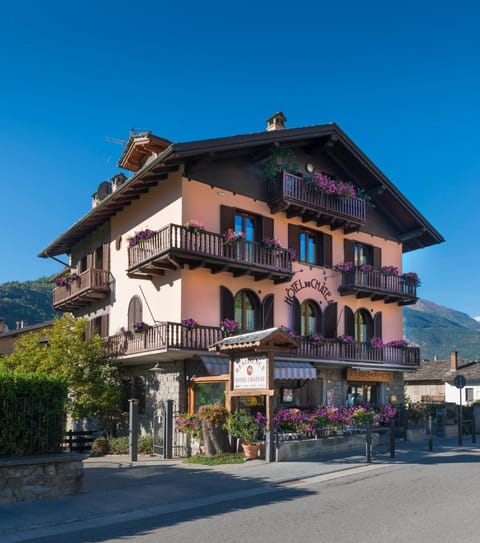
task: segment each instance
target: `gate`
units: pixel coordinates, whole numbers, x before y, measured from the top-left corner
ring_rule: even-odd
[[[165,459],[180,458],[188,457],[188,444],[186,434],[177,430],[175,426],[175,421],[180,413],[176,411],[173,400],[168,400],[160,403],[155,410],[153,428],[153,454],[158,455]]]

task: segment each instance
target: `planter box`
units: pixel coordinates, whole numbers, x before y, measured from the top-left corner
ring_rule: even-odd
[[[276,451],[276,461],[278,462],[318,456],[354,451],[365,452],[365,447],[366,439],[363,433],[358,435],[344,436],[339,436],[317,439],[293,441],[281,441]],[[372,444],[378,443],[378,435],[372,432]]]
[[[424,427],[423,426],[419,428],[407,428],[407,442],[417,442],[426,439],[426,432]]]

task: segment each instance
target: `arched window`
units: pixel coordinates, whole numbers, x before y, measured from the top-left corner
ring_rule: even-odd
[[[311,300],[306,300],[301,304],[300,309],[301,320],[300,333],[302,336],[306,336],[314,334],[318,332],[321,328],[320,324],[321,318],[321,311],[318,304]]]
[[[355,340],[358,341],[365,342],[371,339],[373,330],[372,322],[372,318],[369,312],[365,309],[360,309],[355,312],[354,317],[354,328]]]
[[[141,299],[137,296],[133,296],[129,302],[128,311],[128,330],[133,331],[134,324],[137,322],[142,322],[143,318],[143,311]]]
[[[259,303],[257,298],[253,292],[248,290],[241,290],[235,295],[234,302],[235,320],[240,323],[240,327],[242,331],[253,331],[257,328],[259,309]]]

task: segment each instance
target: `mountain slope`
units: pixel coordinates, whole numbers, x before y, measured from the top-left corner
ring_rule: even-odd
[[[24,321],[24,325],[31,325],[52,319],[58,314],[53,310],[52,303],[52,279],[48,277],[43,277],[36,280],[21,282],[8,282],[0,285],[0,317],[4,317],[7,325],[10,330],[15,330],[17,321]]]
[[[451,351],[458,351],[460,357],[472,360],[480,359],[480,323],[476,321],[464,313],[424,300],[420,300],[417,304],[409,308],[404,308],[404,317],[405,337],[412,343],[421,347],[421,358],[432,359],[436,356],[439,359],[448,359]]]

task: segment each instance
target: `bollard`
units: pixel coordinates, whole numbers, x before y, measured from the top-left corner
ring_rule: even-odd
[[[433,449],[433,424],[432,415],[429,415],[428,420],[428,425],[429,445],[429,451],[432,451]]]
[[[366,462],[371,464],[372,460],[372,427],[371,423],[367,423],[366,428]]]
[[[390,457],[393,458],[395,457],[395,420],[392,418],[390,421]]]
[[[137,461],[138,439],[138,409],[139,399],[129,399],[129,454],[131,462]]]

